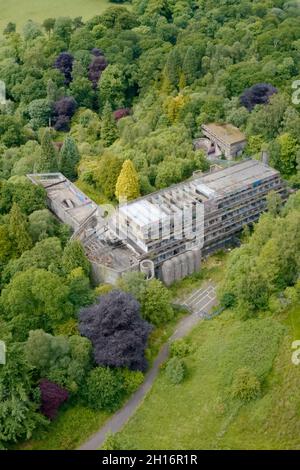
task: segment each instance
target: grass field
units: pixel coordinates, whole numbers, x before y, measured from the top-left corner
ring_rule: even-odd
[[[291,344],[294,338],[294,332],[286,315],[282,322],[275,319],[262,317],[253,321],[242,322],[236,319],[231,312],[227,312],[220,317],[200,324],[189,337],[195,352],[185,359],[188,367],[188,376],[182,384],[174,386],[167,382],[163,369],[156,381],[152,390],[134,416],[119,435],[120,441],[128,448],[149,449],[300,449],[299,441],[300,427],[300,368],[291,363]],[[235,370],[246,366],[252,368],[262,381],[262,397],[247,404],[231,400],[230,385]],[[288,313],[294,316],[299,310],[299,305]]]
[[[25,22],[29,19],[42,23],[44,19],[50,17],[69,16],[73,18],[75,17],[82,16],[85,20],[100,13],[109,5],[111,5],[108,0],[32,0],[0,0],[0,9],[1,13],[0,18],[0,29],[1,33],[8,22],[15,22],[17,25],[17,30],[20,31]]]

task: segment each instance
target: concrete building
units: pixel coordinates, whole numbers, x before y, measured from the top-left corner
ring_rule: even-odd
[[[230,124],[222,124],[212,123],[210,124],[202,125],[202,131],[206,139],[199,139],[196,145],[200,148],[202,148],[206,151],[208,158],[219,158],[222,154],[228,159],[232,159],[241,155],[247,144],[246,136],[236,127]]]
[[[245,225],[255,222],[266,208],[266,197],[272,189],[281,195],[283,200],[286,198],[286,189],[278,172],[262,162],[254,160],[248,160],[202,175],[196,175],[189,180],[120,206],[113,214],[105,218],[105,209],[97,206],[61,175],[29,175],[31,181],[44,186],[48,194],[49,206],[60,219],[70,224],[75,230],[73,237],[80,239],[92,264],[95,282],[106,282],[115,283],[120,276],[129,271],[142,271],[150,278],[156,275],[168,285],[200,270],[202,258],[230,243]],[[70,199],[70,193],[74,195],[75,200]],[[80,216],[81,222],[77,223]],[[76,228],[74,222],[76,218]]]

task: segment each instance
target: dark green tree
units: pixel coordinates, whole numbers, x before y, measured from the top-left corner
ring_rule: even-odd
[[[111,106],[109,102],[106,102],[105,106],[104,107],[102,115],[101,130],[101,138],[105,146],[108,147],[115,141],[118,135],[116,123],[115,119],[113,115]]]
[[[62,264],[64,271],[68,274],[76,268],[81,267],[87,276],[90,274],[90,264],[88,260],[85,255],[84,250],[81,244],[78,240],[73,240],[68,243],[64,251],[62,260]]]
[[[175,87],[178,87],[181,73],[182,71],[182,62],[181,57],[177,48],[176,47],[171,49],[171,51],[168,56],[165,68],[165,76],[168,82]]]
[[[197,77],[197,74],[199,66],[199,60],[196,52],[192,46],[190,46],[187,50],[186,54],[185,54],[183,62],[182,69],[185,79],[185,81],[187,85],[191,85]]]
[[[68,136],[65,140],[59,155],[58,161],[59,163],[59,170],[68,178],[72,180],[76,178],[77,174],[77,166],[80,160],[80,155],[75,141],[73,137]]]
[[[57,160],[57,153],[52,140],[51,135],[50,129],[46,129],[42,135],[41,144],[41,155],[40,160],[36,163],[35,171],[41,173],[47,173],[57,171],[58,167]]]
[[[10,212],[9,217],[8,231],[9,235],[12,245],[15,256],[19,256],[26,250],[30,249],[32,245],[32,241],[28,229],[28,225],[26,217],[21,211],[18,205],[14,203]]]

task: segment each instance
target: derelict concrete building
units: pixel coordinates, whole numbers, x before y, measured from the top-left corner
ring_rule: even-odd
[[[223,154],[226,158],[230,160],[241,155],[243,151],[247,144],[247,140],[245,135],[236,127],[230,124],[224,124],[212,123],[210,124],[203,124],[202,129],[203,135],[206,137],[213,147],[207,146],[207,152],[208,156],[212,153],[215,157],[219,157]],[[205,145],[205,139],[201,139]]]
[[[60,174],[50,175],[29,175],[31,180],[44,186],[48,194],[49,206],[60,219],[67,223],[73,209],[77,215],[84,213],[80,223],[76,225],[73,236],[81,240],[92,265],[95,282],[114,282],[125,273],[131,271],[143,271],[148,277],[157,276],[169,285],[200,269],[202,258],[221,248],[240,232],[245,225],[255,222],[266,208],[266,197],[271,190],[275,191],[285,199],[286,189],[277,171],[257,160],[247,160],[223,169],[202,175],[198,175],[184,182],[121,205],[109,216],[105,217],[106,208],[98,207]],[[73,208],[65,200],[65,195],[70,193],[76,194],[76,200],[69,199]],[[61,188],[60,197],[52,190]],[[53,178],[53,185],[48,182]]]

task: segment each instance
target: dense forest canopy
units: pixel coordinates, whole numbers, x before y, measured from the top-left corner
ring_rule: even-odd
[[[130,382],[139,385],[144,367],[144,348],[150,328],[146,321],[159,326],[158,308],[167,322],[173,315],[168,292],[157,280],[145,289],[145,296],[132,301],[136,285],[143,286],[142,279],[129,279],[121,288],[127,292],[122,301],[127,309],[134,303],[135,323],[144,322],[145,333],[137,351],[136,364],[142,363],[143,367],[133,367],[134,371],[108,367],[112,364],[127,364],[123,357],[94,361],[90,339],[78,335],[78,311],[94,303],[97,295],[90,282],[90,267],[79,242],[71,241],[69,227],[59,224],[46,207],[44,190],[29,183],[27,173],[61,171],[98,202],[115,201],[121,196],[136,197],[181,181],[197,170],[206,171],[210,166],[202,151],[194,149],[193,140],[201,135],[201,124],[213,121],[232,123],[246,133],[249,142],[243,155],[258,158],[263,149],[270,153],[270,162],[295,189],[300,185],[300,106],[293,99],[293,83],[300,78],[300,6],[298,1],[272,0],[219,0],[133,0],[129,8],[123,5],[112,5],[102,14],[83,22],[81,18],[46,18],[42,25],[29,20],[20,33],[13,21],[7,25],[0,40],[0,77],[6,88],[6,101],[0,105],[0,336],[9,345],[8,366],[0,370],[0,446],[30,437],[35,429],[47,423],[38,410],[53,420],[59,406],[71,396],[89,405],[101,394],[100,409],[113,410],[132,389]],[[224,303],[240,307],[246,316],[270,306],[270,299],[295,284],[299,267],[295,258],[300,249],[293,238],[298,233],[299,203],[293,198],[295,207],[284,214],[265,215],[253,237],[230,262],[222,293]],[[106,299],[95,303],[89,310],[105,318],[105,305],[116,301],[118,294],[107,294]],[[266,278],[269,254],[275,267],[263,293],[260,288]],[[241,255],[250,269],[250,277],[239,268]],[[292,244],[286,252],[286,232]],[[9,420],[13,408],[16,419]],[[95,338],[96,330],[87,337]]]

